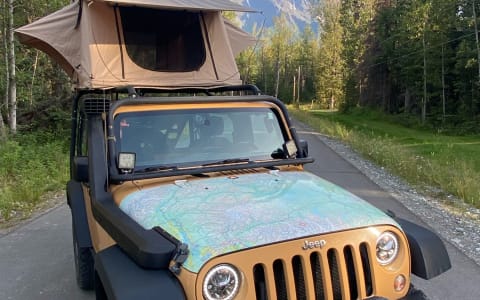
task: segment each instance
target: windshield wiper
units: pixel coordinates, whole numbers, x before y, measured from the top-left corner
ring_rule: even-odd
[[[251,162],[249,158],[236,158],[232,159],[226,159],[218,161],[202,164],[202,166],[210,166],[215,165],[230,164],[243,163],[247,163]]]
[[[175,165],[161,165],[157,166],[154,166],[148,167],[138,170],[135,171],[137,172],[147,172],[164,171],[171,171],[176,170],[179,168]]]

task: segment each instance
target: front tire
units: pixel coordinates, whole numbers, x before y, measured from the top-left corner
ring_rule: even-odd
[[[78,243],[77,238],[74,231],[72,232],[73,240],[74,258],[77,284],[81,289],[86,290],[92,290],[94,287],[94,264],[91,247],[80,247]]]

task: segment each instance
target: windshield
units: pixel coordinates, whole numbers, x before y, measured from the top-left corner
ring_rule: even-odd
[[[220,161],[230,162],[252,160],[270,160],[281,150],[286,139],[280,125],[275,110],[266,107],[264,108],[193,109],[167,111],[163,110],[143,112],[131,112],[121,113],[115,116],[116,140],[116,152],[136,152],[136,169],[141,169],[158,166],[179,166],[200,165]]]

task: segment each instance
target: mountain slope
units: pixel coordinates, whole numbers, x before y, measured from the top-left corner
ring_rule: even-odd
[[[260,13],[252,13],[244,14],[240,17],[241,19],[242,25],[247,31],[251,31],[255,23],[258,29],[264,24],[265,27],[269,27],[273,26],[273,20],[275,16],[285,15],[290,25],[298,28],[302,31],[305,26],[311,22],[310,8],[307,0],[235,0],[237,2],[255,9]]]

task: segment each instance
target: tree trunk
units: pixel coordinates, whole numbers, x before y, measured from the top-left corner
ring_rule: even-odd
[[[292,102],[297,102],[295,101],[296,95],[296,75],[294,75],[293,78],[293,89],[292,98]]]
[[[8,13],[7,5],[6,1],[2,1],[3,20],[2,25],[2,33],[4,49],[5,73],[5,96],[3,100],[3,104],[0,104],[0,113],[3,112],[8,112],[9,106],[9,95],[8,91],[9,81],[9,75],[8,52],[9,54],[8,47],[8,37],[7,39],[8,33],[7,35],[8,29],[8,16],[7,11]]]
[[[275,98],[278,98],[279,87],[280,73],[280,59],[279,54],[278,54],[276,62],[276,73],[275,90]]]
[[[410,91],[408,88],[405,90],[404,101],[404,111],[405,113],[409,113],[410,112],[411,96]]]
[[[31,83],[30,88],[30,106],[34,105],[33,104],[33,92],[35,80],[37,67],[38,63],[39,55],[40,51],[38,50],[37,49],[35,59],[33,67],[33,71]]]
[[[427,94],[427,70],[426,51],[425,30],[425,23],[424,25],[424,29],[422,42],[423,46],[423,97],[421,114],[421,118],[422,124],[424,124],[426,120],[426,114]]]
[[[473,0],[472,7],[473,5],[473,13],[475,30],[476,44],[477,54],[478,72],[478,81],[480,85],[480,48],[479,41],[478,28],[476,10],[476,2],[477,1]]]
[[[17,112],[16,89],[15,59],[14,30],[13,26],[14,0],[8,0],[8,17],[9,17],[7,30],[8,36],[8,55],[9,75],[9,82],[8,86],[9,100],[9,123],[10,131],[15,135],[17,128],[16,116]]]
[[[301,87],[302,77],[302,73],[301,66],[299,66],[298,69],[298,75],[297,86],[298,84],[297,91],[297,105],[299,108],[300,103]]]
[[[3,118],[1,111],[0,112],[0,142],[4,141],[6,138],[6,130]]]
[[[445,83],[445,72],[444,53],[444,47],[442,44],[442,123],[445,123],[446,113],[446,99],[445,88],[446,90]]]
[[[262,47],[262,52],[261,56],[262,62],[262,72],[264,84],[264,88],[263,89],[264,93],[268,94],[267,87],[267,83],[266,68],[265,55],[264,51],[264,47]]]

